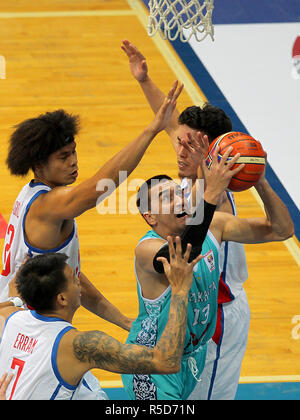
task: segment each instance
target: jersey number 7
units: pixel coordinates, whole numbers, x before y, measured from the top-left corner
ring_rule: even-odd
[[[18,368],[15,381],[14,381],[10,397],[9,396],[9,400],[11,400],[13,396],[16,386],[22,371],[24,366],[25,362],[17,358],[13,358],[12,365],[11,364],[11,369],[15,369],[16,367]]]

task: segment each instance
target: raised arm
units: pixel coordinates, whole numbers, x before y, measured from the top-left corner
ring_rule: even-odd
[[[57,187],[48,193],[43,195],[39,201],[38,214],[41,219],[50,220],[54,222],[62,220],[75,218],[84,212],[94,207],[103,199],[107,196],[107,192],[112,193],[114,189],[118,187],[119,183],[119,172],[124,171],[129,175],[136,167],[142,158],[146,150],[157,134],[165,128],[175,108],[177,99],[180,93],[177,89],[177,82],[175,82],[157,113],[153,121],[145,128],[141,134],[107,162],[101,168],[94,176],[74,187]],[[51,207],[51,212],[48,211]]]
[[[266,217],[256,218],[239,218],[226,213],[217,212],[214,217],[212,230],[216,228],[221,234],[221,240],[226,241],[232,241],[251,244],[278,241],[283,241],[294,235],[294,226],[288,210],[282,201],[271,187],[263,175],[255,187],[255,188],[263,202],[265,209]]]
[[[104,333],[99,331],[83,332],[70,332],[68,340],[72,347],[73,356],[72,360],[73,372],[83,372],[92,368],[99,368],[118,373],[156,373],[165,374],[179,372],[185,336],[187,315],[188,293],[193,280],[193,267],[202,258],[200,256],[189,264],[188,260],[191,246],[187,248],[185,255],[181,257],[182,253],[180,239],[176,237],[176,251],[174,248],[172,238],[168,237],[170,249],[170,265],[164,258],[162,261],[165,267],[165,271],[172,288],[169,316],[165,329],[156,346],[152,349],[138,345],[124,344]],[[66,366],[71,361],[60,364],[64,370],[60,372],[66,381],[69,370]],[[66,354],[65,349],[67,338],[64,345],[62,341],[61,354]]]
[[[156,113],[162,104],[165,98],[165,95],[153,81],[150,77],[148,73],[148,68],[145,57],[143,55],[137,48],[136,46],[131,43],[127,40],[123,40],[121,48],[127,54],[129,61],[130,68],[133,76],[139,83],[142,90],[150,106],[154,113]],[[176,132],[178,125],[179,110],[175,109],[172,116],[169,121],[165,129],[169,135],[171,139],[174,148],[176,148],[177,143]],[[179,89],[183,88],[182,84]]]

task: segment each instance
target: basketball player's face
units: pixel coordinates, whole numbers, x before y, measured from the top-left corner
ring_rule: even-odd
[[[73,183],[76,181],[78,174],[78,165],[76,149],[76,144],[77,143],[73,142],[51,154],[46,164],[40,166],[38,170],[38,178],[43,181],[48,185],[53,187],[58,186],[68,185]]]
[[[186,221],[188,217],[187,211],[188,205],[184,198],[183,191],[179,185],[173,181],[170,180],[153,187],[149,192],[151,201],[151,215],[153,223],[153,227],[158,229],[166,235],[180,235],[186,227]]]
[[[177,137],[177,146],[176,150],[177,158],[178,170],[178,174],[181,179],[186,177],[192,179],[197,179],[197,171],[198,167],[195,163],[191,157],[190,152],[184,147],[183,140],[190,144],[189,135],[194,138],[198,130],[193,129],[186,125],[184,124],[178,126]]]

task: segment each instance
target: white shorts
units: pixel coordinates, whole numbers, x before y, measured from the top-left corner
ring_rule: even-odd
[[[201,380],[190,395],[188,400],[234,400],[238,386],[242,361],[246,350],[249,329],[250,315],[250,310],[244,289],[232,302],[219,305],[218,328],[219,336],[212,339],[208,342],[207,352],[207,356],[204,369],[201,376]]]

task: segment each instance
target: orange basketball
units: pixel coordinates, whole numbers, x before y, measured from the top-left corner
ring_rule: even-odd
[[[217,137],[211,144],[206,159],[206,163],[209,169],[212,162],[212,156],[216,147],[219,146],[218,160],[222,159],[222,156],[231,145],[233,148],[228,158],[229,161],[235,154],[239,153],[241,155],[232,169],[236,168],[240,164],[244,163],[245,167],[233,177],[228,187],[228,190],[237,192],[246,190],[255,185],[261,176],[264,170],[266,162],[266,154],[260,142],[247,134],[239,132],[229,132]]]

